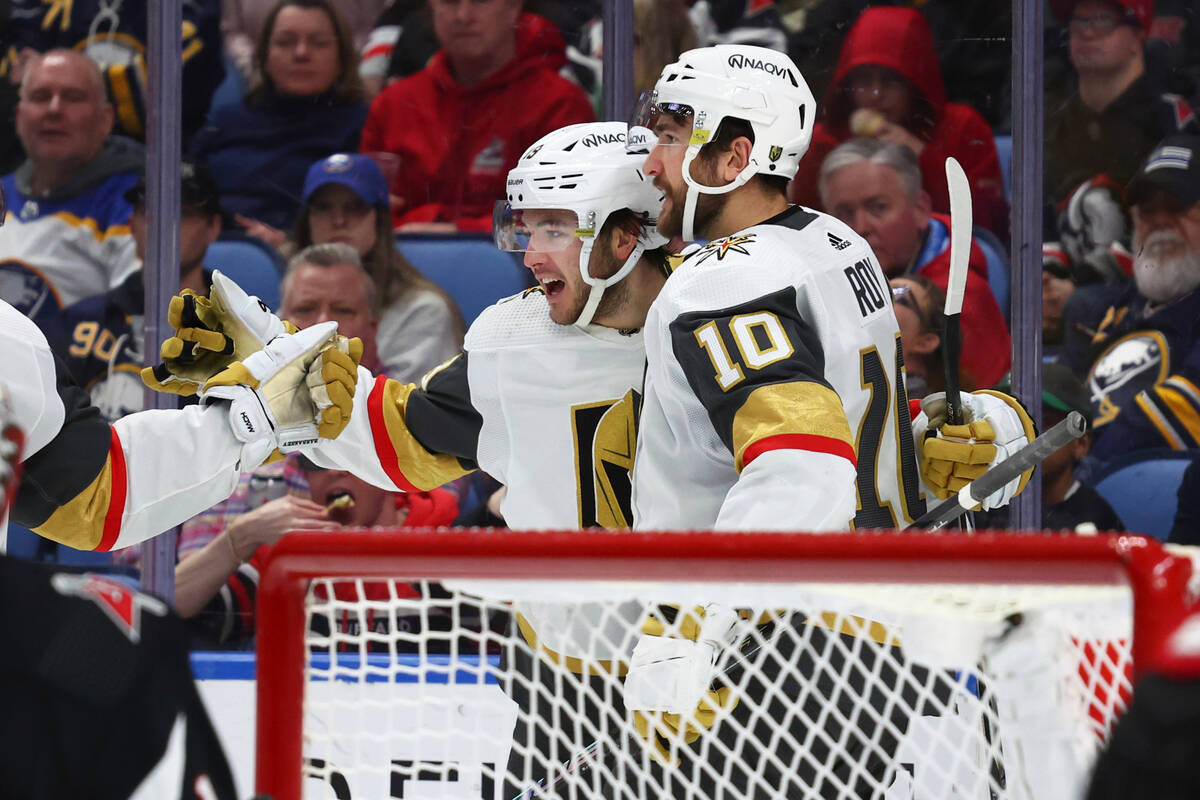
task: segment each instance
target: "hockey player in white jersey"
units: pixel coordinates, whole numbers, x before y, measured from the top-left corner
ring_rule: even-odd
[[[904,384],[899,334],[887,282],[867,242],[835,217],[787,203],[786,188],[810,142],[816,106],[800,72],[785,54],[750,46],[717,46],[689,51],[668,67],[636,113],[630,130],[651,129],[655,138],[644,168],[666,194],[659,230],[709,242],[690,250],[652,306],[646,322],[647,376],[634,488],[635,526],[651,529],[685,528],[843,530],[851,527],[903,527],[925,511]],[[979,420],[993,413],[1001,457],[1029,439],[1033,429],[1012,421],[1023,409],[991,395],[974,395],[965,402]]]
[[[638,169],[644,154],[627,154],[625,123],[574,124],[547,135],[530,147],[507,177],[507,198],[496,207],[495,236],[499,247],[520,252],[539,285],[485,309],[466,334],[463,353],[427,374],[418,387],[358,371],[359,390],[348,428],[335,441],[323,442],[309,458],[322,466],[349,470],[378,486],[395,490],[429,490],[479,467],[508,487],[500,510],[510,527],[529,528],[630,527],[630,478],[636,434],[636,418],[644,361],[641,328],[648,306],[667,276],[665,241],[654,228],[662,195]]]
[[[666,194],[658,228],[665,234],[708,242],[689,249],[649,310],[646,325],[647,372],[634,478],[635,527],[827,531],[863,527],[903,527],[925,512],[925,504],[903,374],[899,332],[886,279],[871,249],[852,229],[827,214],[787,204],[787,185],[809,145],[817,108],[800,72],[785,54],[751,46],[718,46],[686,52],[668,67],[632,117],[631,132],[649,129],[654,139],[643,169]],[[778,665],[809,656],[796,653],[742,652],[738,658],[763,681],[743,688],[758,713],[791,727],[799,742],[814,734],[788,704],[802,696],[814,705],[812,719],[847,719],[855,722],[826,733],[842,741],[817,774],[808,767],[780,771],[757,743],[727,762],[718,747],[705,754],[715,772],[726,770],[740,797],[859,797],[894,778],[897,743],[880,718],[902,735],[909,720],[883,705],[887,679],[868,674],[852,693],[818,673],[798,678]],[[736,613],[709,605],[691,635],[645,635],[635,649],[624,684],[626,707],[642,718],[646,738],[664,760],[693,759],[685,747],[721,706],[732,722],[718,725],[717,736],[736,748],[737,730],[754,724],[743,707],[724,702],[730,681],[711,671],[712,684],[687,679],[747,641]],[[984,394],[963,397],[978,430],[966,431],[964,446],[991,448],[985,461],[998,460],[1033,438],[1033,425],[1015,398]],[[763,622],[764,627],[812,628],[811,621],[798,613]],[[1016,481],[989,502],[1005,502],[1022,484]],[[921,417],[914,430],[921,442],[929,422]],[[714,796],[702,774],[699,795]],[[822,637],[845,634],[812,632],[818,650]]]

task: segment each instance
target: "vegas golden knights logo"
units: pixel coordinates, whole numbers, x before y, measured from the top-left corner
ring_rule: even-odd
[[[782,148],[779,146],[771,146],[768,153],[769,159],[772,162],[778,161],[782,154]]]
[[[571,408],[575,447],[579,516],[580,527],[628,528],[632,524],[631,479],[642,395],[631,389],[620,400],[578,405]]]

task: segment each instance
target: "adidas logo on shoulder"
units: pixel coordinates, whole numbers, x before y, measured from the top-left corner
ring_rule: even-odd
[[[849,247],[851,243],[829,232],[827,235],[829,243],[835,250],[841,251]]]

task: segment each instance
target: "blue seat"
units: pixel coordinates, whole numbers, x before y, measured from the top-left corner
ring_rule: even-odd
[[[522,266],[517,254],[501,251],[496,248],[488,234],[465,234],[445,235],[405,234],[397,237],[398,247],[419,271],[449,294],[462,313],[468,327],[484,308],[505,297],[515,294],[532,285],[531,274]]]
[[[984,252],[988,267],[988,285],[1007,322],[1010,316],[1009,298],[1010,294],[1010,265],[1006,254],[1007,250],[999,238],[989,230],[981,226],[975,225],[972,234],[974,239]]]
[[[286,265],[278,251],[254,237],[242,236],[232,237],[225,236],[208,247],[204,259],[205,268],[218,269],[248,293],[256,296],[273,310],[278,310],[280,303],[280,282]]]
[[[1165,541],[1171,532],[1177,506],[1177,493],[1185,470],[1199,454],[1193,452],[1164,449],[1136,450],[1107,464],[1093,481],[1093,487],[1113,508],[1122,520],[1128,532],[1144,534]]]
[[[994,137],[994,141],[1000,163],[1006,199],[1011,203],[1011,190],[1012,180],[1011,173],[1012,151],[1012,137],[1008,135],[999,135]]]

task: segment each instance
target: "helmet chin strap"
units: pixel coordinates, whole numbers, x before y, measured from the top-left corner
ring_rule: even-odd
[[[579,254],[581,275],[590,288],[589,295],[584,307],[574,324],[582,328],[590,324],[607,287],[615,284],[626,277],[638,263],[646,248],[644,242],[638,241],[629,255],[618,271],[613,276],[601,279],[592,277],[589,271],[590,255],[594,238],[588,238],[584,242]]]
[[[693,161],[703,145],[689,145],[681,167],[682,176],[688,188],[685,198],[682,220],[682,237],[686,243],[695,241],[694,220],[699,193],[717,195],[726,194],[743,185],[758,172],[757,162],[752,158],[745,168],[728,184],[718,187],[707,186],[697,182],[692,178],[690,169]]]

